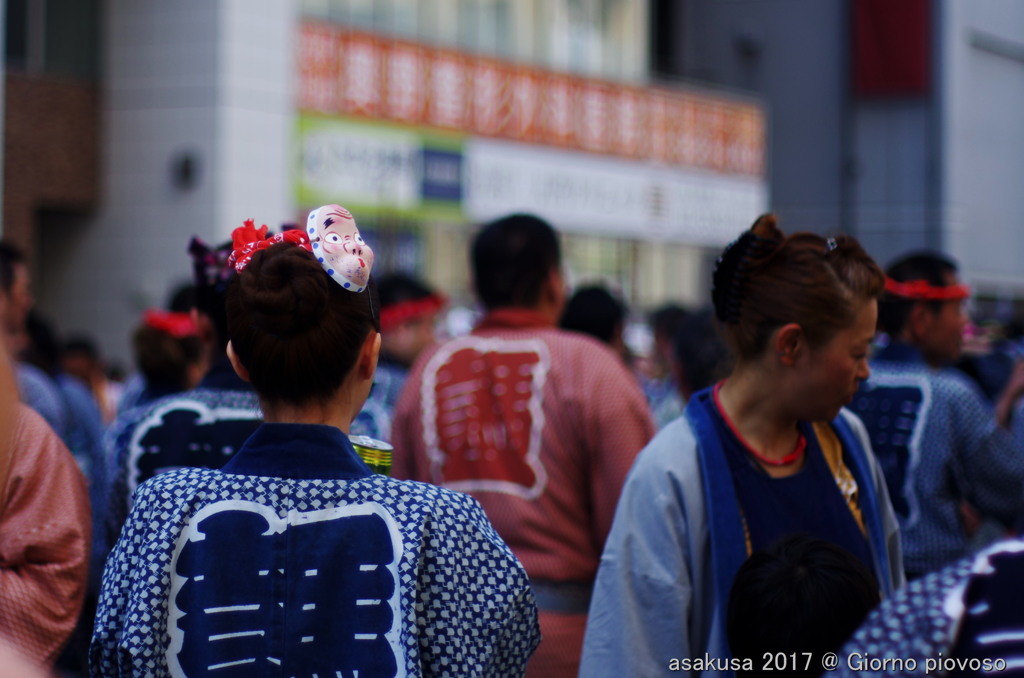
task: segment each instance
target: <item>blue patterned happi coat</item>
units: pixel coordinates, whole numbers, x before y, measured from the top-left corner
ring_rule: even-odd
[[[1014,415],[1013,432],[998,426],[992,408],[977,387],[967,376],[954,369],[935,370],[926,364],[918,349],[894,342],[877,353],[871,361],[871,376],[861,387],[850,406],[861,418],[870,435],[872,448],[883,470],[892,502],[900,523],[905,565],[909,575],[918,576],[937,570],[971,553],[972,543],[963,519],[962,502],[967,501],[984,517],[1014,527],[1024,515],[1024,416]]]
[[[90,666],[93,676],[258,676],[367,678],[401,676],[520,676],[539,639],[536,610],[526,573],[471,497],[429,485],[374,475],[358,457],[341,430],[327,426],[264,423],[222,470],[184,469],[157,476],[139,487],[132,512],[107,563],[90,653]]]
[[[838,655],[837,669],[825,674],[832,678],[877,678],[893,676],[1024,676],[1024,586],[1024,540],[1009,539],[997,542],[978,554],[964,559],[913,581],[874,610]]]
[[[113,545],[130,511],[137,486],[155,475],[184,467],[221,468],[261,423],[263,417],[256,394],[249,385],[238,377],[226,357],[216,362],[196,389],[162,398],[147,405],[122,412],[108,431],[105,442],[109,464],[109,486],[104,506],[92,508],[103,511],[103,535],[96,535],[107,551]]]

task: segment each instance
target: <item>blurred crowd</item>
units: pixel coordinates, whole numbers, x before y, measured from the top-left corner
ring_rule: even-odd
[[[1008,601],[1024,546],[1014,538],[1024,509],[1024,338],[1018,326],[967,317],[970,294],[953,261],[939,252],[911,252],[880,268],[852,238],[784,233],[769,214],[738,234],[716,264],[710,300],[698,307],[629,308],[614,281],[589,281],[568,289],[555,229],[535,216],[516,214],[480,226],[468,251],[478,303],[467,331],[452,335],[447,295],[410,271],[373,271],[373,252],[344,207],[326,206],[311,213],[308,227],[271,232],[248,222],[224,243],[182,242],[181,264],[194,281],[129,326],[134,364],[122,371],[84,334],[69,336],[33,300],[27,260],[15,246],[0,242],[0,303],[4,448],[0,453],[0,669],[2,675],[270,675],[270,665],[295,675],[621,676],[758,674],[779,653],[814,660],[781,668],[783,675],[816,675],[829,652],[925,659],[939,654],[982,662],[1024,656],[1024,635],[993,636],[1024,621]],[[374,473],[365,450],[387,454],[384,474]],[[331,580],[307,590],[299,572]]]

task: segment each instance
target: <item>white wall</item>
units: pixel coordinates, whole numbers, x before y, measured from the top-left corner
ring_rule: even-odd
[[[221,83],[217,113],[219,166],[217,176],[221,188],[217,210],[217,227],[225,238],[246,218],[252,217],[276,230],[282,222],[297,218],[293,201],[295,93],[295,44],[298,21],[298,2],[291,0],[223,0],[221,13],[223,25],[219,47]]]
[[[944,144],[947,150],[943,177],[945,185],[944,224],[948,251],[960,261],[963,275],[977,285],[981,292],[1024,295],[1024,126],[1021,122],[1021,112],[1024,108],[1024,4],[1016,0],[952,0],[942,4],[946,28],[942,38],[945,46],[947,83],[945,106]]]
[[[42,305],[53,315],[64,333],[86,331],[96,336],[107,354],[130,366],[129,335],[144,308],[164,305],[173,285],[190,279],[191,265],[185,249],[193,234],[214,243],[227,239],[233,227],[250,217],[277,227],[282,220],[294,218],[290,187],[290,162],[292,57],[297,8],[294,0],[175,0],[111,0],[105,4],[104,35],[103,196],[98,214],[79,226],[72,237],[47,241],[43,273],[35,286]],[[172,179],[172,160],[187,153],[197,161],[197,182],[189,190],[176,187]]]

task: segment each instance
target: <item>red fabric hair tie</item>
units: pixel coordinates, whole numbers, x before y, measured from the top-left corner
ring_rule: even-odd
[[[897,296],[915,300],[937,301],[962,300],[970,297],[970,287],[964,284],[941,286],[935,286],[924,280],[917,280],[902,282],[886,277],[885,282],[885,291]]]
[[[197,329],[189,313],[163,311],[158,309],[148,309],[143,315],[142,321],[147,326],[164,332],[176,338],[182,338],[197,335]]]
[[[243,226],[236,228],[232,233],[232,244],[234,249],[228,260],[228,264],[240,273],[248,264],[255,253],[276,244],[286,242],[294,244],[312,253],[312,248],[308,238],[301,230],[290,230],[268,237],[268,227],[264,225],[257,229],[252,218],[245,221]]]
[[[382,308],[380,315],[381,330],[386,331],[393,328],[410,319],[436,312],[444,305],[445,299],[438,295],[432,295],[422,298],[400,302]]]

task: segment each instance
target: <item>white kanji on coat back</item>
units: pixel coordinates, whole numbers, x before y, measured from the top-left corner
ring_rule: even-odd
[[[383,506],[372,502],[312,511],[291,511],[282,519],[269,507],[254,502],[226,500],[209,505],[192,516],[178,540],[172,561],[168,661],[172,676],[248,676],[269,662],[289,676],[391,677],[404,675],[404,651],[400,645],[399,580],[397,565],[402,555],[402,538],[395,520]],[[284,636],[279,644],[268,642],[275,628]],[[267,654],[269,647],[283,647],[282,657]],[[351,643],[337,643],[338,638],[348,638]]]

